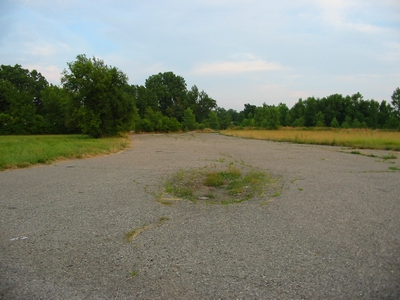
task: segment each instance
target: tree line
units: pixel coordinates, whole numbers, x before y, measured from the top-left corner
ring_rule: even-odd
[[[16,66],[0,65],[0,134],[49,134],[82,133],[95,137],[111,136],[131,130],[149,132],[157,131],[164,132],[210,128],[215,129],[225,129],[229,127],[258,127],[275,130],[281,126],[328,127],[360,127],[394,129],[400,129],[400,88],[393,92],[391,104],[384,100],[380,103],[374,100],[366,100],[358,93],[351,96],[333,95],[321,99],[310,97],[305,100],[300,99],[290,110],[285,104],[256,106],[246,103],[242,111],[218,107],[217,101],[195,85],[188,89],[184,78],[171,72],[158,73],[149,77],[143,85],[129,85],[127,76],[119,69],[107,65],[100,59],[78,55],[75,61],[67,63],[68,67],[61,73],[61,86],[49,84],[45,77],[35,70],[30,71],[17,64]]]

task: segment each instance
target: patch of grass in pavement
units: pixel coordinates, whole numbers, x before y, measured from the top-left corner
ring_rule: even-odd
[[[370,154],[368,155],[361,152],[357,150],[354,150],[349,153],[351,154],[355,154],[359,155],[366,156],[374,158],[378,158],[380,157],[374,154]],[[381,157],[384,160],[397,159],[397,156],[392,153],[387,154],[389,155],[385,155]]]
[[[160,217],[157,223],[148,225],[144,225],[138,228],[131,230],[125,234],[125,240],[129,242],[133,240],[144,231],[161,225],[166,221],[170,220],[169,219],[168,217],[162,217],[164,216]]]
[[[397,159],[397,156],[391,153],[392,154],[385,155],[387,156],[382,156],[382,159],[386,160],[391,159]]]
[[[139,271],[135,270],[134,270],[127,276],[131,278],[132,278],[138,275],[139,273]]]
[[[258,197],[261,198],[264,192],[273,190],[272,194],[276,193],[275,191],[278,180],[268,173],[245,164],[240,164],[236,162],[228,162],[220,165],[214,164],[197,169],[182,170],[172,175],[170,179],[165,183],[165,193],[180,198],[189,200],[194,202],[201,200],[211,204],[228,204],[237,203]],[[221,163],[226,161],[224,159]]]
[[[391,166],[390,168],[389,166],[389,170],[394,171],[400,171],[400,168],[395,166]]]

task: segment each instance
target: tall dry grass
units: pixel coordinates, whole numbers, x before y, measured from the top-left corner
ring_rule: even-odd
[[[367,149],[376,149],[400,151],[400,131],[385,131],[366,129],[326,129],[322,130],[287,128],[283,128],[278,130],[225,130],[221,131],[222,134],[232,136],[247,138],[296,143],[341,146],[354,148]]]

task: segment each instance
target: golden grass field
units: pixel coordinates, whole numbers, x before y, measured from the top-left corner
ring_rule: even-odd
[[[364,149],[376,149],[400,151],[400,131],[386,131],[366,129],[309,129],[287,128],[282,128],[278,130],[256,130],[252,129],[236,130],[225,130],[221,131],[221,134],[232,136],[273,141],[298,143],[339,146]]]

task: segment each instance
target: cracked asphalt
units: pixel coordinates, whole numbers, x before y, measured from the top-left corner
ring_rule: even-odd
[[[118,154],[88,159],[63,161],[31,168],[0,172],[0,299],[400,299],[400,172],[388,168],[400,166],[400,159],[387,160],[381,159],[389,151],[372,151],[377,157],[350,154],[351,150],[334,147],[279,143],[229,137],[216,134],[185,133],[181,134],[154,134],[132,135],[132,147]],[[265,197],[227,206],[207,204],[203,202],[174,201],[173,205],[163,205],[158,201],[166,179],[181,169],[200,168],[211,164],[229,160],[242,161],[280,178],[281,187],[277,197]],[[126,240],[125,233],[145,225],[147,229],[130,242]]]

